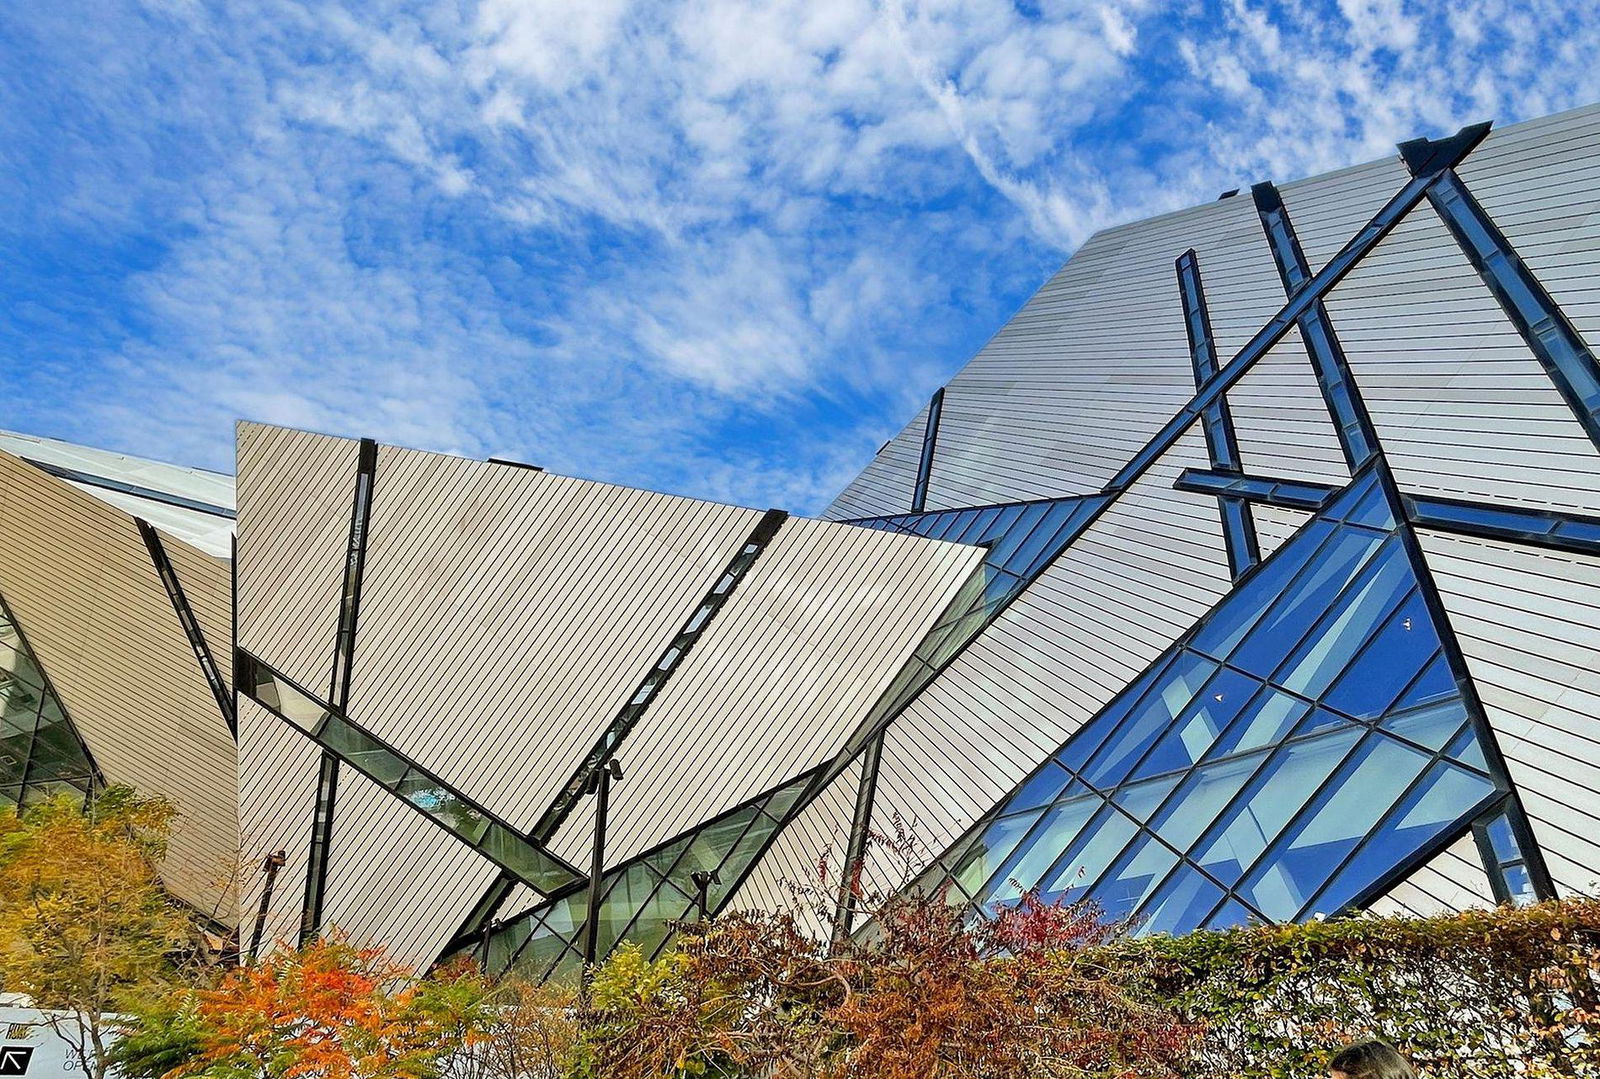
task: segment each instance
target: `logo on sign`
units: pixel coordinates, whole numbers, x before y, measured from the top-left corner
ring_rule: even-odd
[[[0,1076],[21,1076],[26,1074],[34,1050],[33,1046],[5,1046],[0,1048]]]

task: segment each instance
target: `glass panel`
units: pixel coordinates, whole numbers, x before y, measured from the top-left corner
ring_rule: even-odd
[[[1417,706],[1439,698],[1456,694],[1459,690],[1448,659],[1441,651],[1421,675],[1393,704],[1392,708],[1401,709]]]
[[[1149,754],[1133,773],[1135,779],[1190,767],[1207,753],[1219,735],[1250,701],[1262,685],[1259,681],[1224,667],[1207,683],[1178,721],[1156,744]]]
[[[728,852],[736,845],[755,819],[758,811],[751,807],[706,825],[696,832],[689,841],[682,858],[672,872],[674,879],[687,882],[693,872],[712,872],[719,868]]]
[[[1281,748],[1251,783],[1244,798],[1223,817],[1194,860],[1225,885],[1231,885],[1259,857],[1311,795],[1330,776],[1361,736],[1361,730],[1349,728]]]
[[[1204,928],[1219,929],[1261,923],[1261,918],[1237,899],[1232,897],[1205,924]]]
[[[1178,861],[1178,855],[1149,835],[1140,835],[1107,876],[1090,890],[1089,896],[1100,905],[1106,917],[1111,920],[1120,920],[1133,911],[1166,877]]]
[[[1458,825],[1462,818],[1496,793],[1489,780],[1440,761],[1431,768],[1426,779],[1375,832],[1314,902],[1316,909],[1332,914],[1353,902],[1387,872],[1407,862]]]
[[[992,903],[1020,899],[1021,891],[1035,887],[1064,851],[1074,843],[1092,814],[1106,803],[1099,796],[1091,795],[1057,805],[1044,814],[1041,827],[1029,833],[988,883],[985,900]]]
[[[1179,866],[1177,870],[1156,893],[1142,913],[1138,933],[1143,934],[1163,933],[1176,935],[1193,931],[1224,897],[1222,890],[1202,874],[1185,864]]]
[[[1284,594],[1233,653],[1229,660],[1240,668],[1262,677],[1270,675],[1313,622],[1368,562],[1382,545],[1383,537],[1362,531],[1346,529],[1335,534],[1326,547]]]
[[[1090,759],[1131,710],[1141,702],[1143,696],[1175,663],[1181,652],[1163,657],[1113,699],[1102,711],[1076,732],[1056,755],[1056,759],[1065,767],[1076,772],[1081,772],[1086,761]]]
[[[1290,691],[1310,697],[1319,697],[1331,681],[1340,674],[1377,625],[1407,596],[1413,581],[1409,563],[1397,539],[1391,539],[1360,579],[1340,596],[1334,608],[1321,621],[1308,640],[1301,644],[1286,665],[1286,671],[1272,680]]]
[[[1090,887],[1102,875],[1108,865],[1126,846],[1137,830],[1135,823],[1125,815],[1106,806],[1088,826],[1080,839],[1059,863],[1049,880],[1041,885],[1041,896],[1048,901],[1064,896],[1070,891]]]
[[[1386,738],[1370,735],[1331,783],[1320,792],[1297,824],[1238,890],[1241,897],[1270,918],[1287,921],[1294,919],[1344,860],[1373,830],[1376,823],[1428,764],[1427,755]]]
[[[1266,750],[1246,756],[1234,758],[1202,767],[1186,778],[1176,795],[1165,805],[1152,827],[1168,842],[1180,850],[1188,850],[1203,830],[1220,816],[1226,806],[1238,793],[1268,756]]]
[[[1281,741],[1297,725],[1310,709],[1310,705],[1296,698],[1270,690],[1256,696],[1213,748],[1210,756],[1219,757],[1251,751]]]
[[[1526,866],[1520,864],[1501,866],[1501,871],[1505,884],[1513,902],[1522,905],[1533,903],[1538,899]]]
[[[1522,856],[1520,848],[1515,839],[1509,819],[1504,813],[1489,822],[1485,829],[1489,838],[1491,846],[1498,861],[1502,863],[1520,860]]]
[[[1425,666],[1438,655],[1438,638],[1420,591],[1413,590],[1408,599],[1397,609],[1363,651],[1356,663],[1337,680],[1321,703],[1358,719],[1374,718],[1389,710],[1402,691],[1414,681]]]
[[[1110,737],[1097,755],[1080,774],[1091,786],[1107,789],[1125,780],[1135,763],[1188,705],[1217,667],[1214,662],[1198,654],[1184,651],[1160,683],[1152,689]]]
[[[1359,501],[1344,518],[1349,523],[1368,526],[1388,531],[1395,529],[1395,522],[1382,488],[1374,479],[1368,479],[1368,490],[1362,495]]]
[[[971,895],[983,894],[985,888],[1015,850],[1023,837],[1043,815],[1042,810],[998,819],[983,831],[979,840],[966,851],[953,875],[957,883]]]
[[[1451,744],[1447,754],[1450,758],[1487,773],[1488,768],[1483,749],[1476,736],[1476,731],[1469,726],[1467,730],[1463,731]]]
[[[1020,789],[1006,802],[1003,810],[1007,815],[1049,804],[1058,798],[1072,780],[1071,774],[1051,760],[1033,776],[1026,780]]]
[[[1227,658],[1248,630],[1263,617],[1269,604],[1277,597],[1295,576],[1322,548],[1323,543],[1333,531],[1333,526],[1319,519],[1314,519],[1306,525],[1293,542],[1287,544],[1259,567],[1255,575],[1209,616],[1194,636],[1190,646],[1217,659]]]
[[[8,643],[0,643],[0,673],[38,691],[42,691],[44,687],[44,679],[39,669],[29,654],[21,650],[20,643],[14,635]]]
[[[486,950],[480,952],[485,969],[489,971],[501,971],[506,969],[517,952],[531,937],[536,926],[542,928],[543,924],[530,915],[523,915],[514,921],[489,933]]]
[[[1410,712],[1390,717],[1380,723],[1381,729],[1391,732],[1436,752],[1449,742],[1467,720],[1465,703],[1458,699],[1451,699]]]

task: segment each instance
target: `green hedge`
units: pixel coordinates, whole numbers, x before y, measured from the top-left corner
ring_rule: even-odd
[[[1140,991],[1175,1006],[1204,1030],[1191,1075],[1196,1079],[1323,1079],[1329,1047],[1365,1036],[1380,1036],[1398,1045],[1430,1079],[1484,1079],[1600,1076],[1600,900],[1575,899],[1529,907],[1470,912],[1424,919],[1361,917],[1302,925],[1262,927],[1123,941],[1096,950],[1091,959],[1113,971],[1139,971]]]

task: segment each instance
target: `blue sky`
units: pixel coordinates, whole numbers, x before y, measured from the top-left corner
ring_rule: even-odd
[[[1569,0],[1357,0],[1049,3],[1042,0],[458,0],[433,4],[73,0],[6,5],[0,39],[0,426],[231,471],[233,419],[243,417],[475,456],[506,455],[568,473],[728,501],[816,512],[1095,228],[1198,202],[1257,179],[1286,180],[1391,153],[1394,142],[1489,117],[1503,123],[1600,100],[1600,16]]]

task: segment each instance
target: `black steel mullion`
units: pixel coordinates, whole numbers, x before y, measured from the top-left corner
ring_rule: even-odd
[[[1312,363],[1325,404],[1332,418],[1347,465],[1354,473],[1378,452],[1379,440],[1323,301],[1326,289],[1296,317],[1303,344]],[[1310,268],[1278,189],[1271,183],[1255,184],[1250,192],[1287,295],[1292,298],[1312,281]]]
[[[232,696],[215,662],[202,630],[185,595],[175,569],[168,556],[157,530],[143,518],[135,517],[134,521],[198,664],[229,730],[237,741],[237,720]]]
[[[367,543],[373,483],[375,479],[377,446],[374,440],[362,439],[358,444],[355,479],[329,687],[329,701],[342,713],[348,708],[354,644]],[[299,943],[303,946],[321,931],[325,901],[328,865],[331,852],[340,767],[339,757],[325,748],[319,760],[318,777],[299,930]]]
[[[1200,390],[1218,371],[1215,343],[1196,252],[1192,248],[1177,258],[1176,269],[1196,391]],[[1249,503],[1230,495],[1221,495],[1218,500],[1221,529],[1232,575],[1235,580],[1260,560],[1260,551]],[[1242,459],[1226,397],[1220,397],[1204,411],[1202,424],[1212,468],[1226,472],[1242,471]]]
[[[1494,899],[1498,905],[1512,902],[1514,897],[1511,893],[1504,872],[1507,863],[1501,862],[1498,853],[1494,849],[1488,831],[1488,826],[1494,818],[1505,813],[1506,805],[1502,803],[1491,808],[1471,824],[1471,832]]]
[[[1531,828],[1526,827],[1525,810],[1475,684],[1446,609],[1438,592],[1428,562],[1412,527],[1406,521],[1403,499],[1381,452],[1378,459],[1378,478],[1392,514],[1397,522],[1396,529],[1425,603],[1435,626],[1471,724],[1475,728],[1490,776],[1498,788],[1508,791],[1513,821],[1522,818],[1528,837],[1532,838]],[[1542,899],[1555,897],[1555,889],[1540,847],[1535,842],[1524,852],[1535,892]]]
[[[1508,543],[1567,551],[1600,557],[1600,518],[1507,506],[1489,506],[1465,500],[1403,495],[1402,500],[1410,523],[1430,530],[1489,539]],[[1493,513],[1502,523],[1462,520],[1457,516],[1442,511],[1445,507]],[[1566,525],[1595,530],[1596,538],[1563,534],[1560,530]],[[1519,527],[1511,522],[1521,522],[1529,527]],[[1545,524],[1545,528],[1534,528],[1534,524]]]
[[[1429,201],[1592,441],[1600,447],[1600,365],[1572,323],[1451,167],[1428,190]],[[1528,312],[1515,296],[1520,293],[1532,302],[1535,310]]]
[[[1291,509],[1317,512],[1343,488],[1313,482],[1234,472],[1220,469],[1207,470],[1185,468],[1173,484],[1176,489],[1222,497],[1231,497]],[[1314,498],[1285,491],[1285,487],[1318,491],[1318,497]]]
[[[833,929],[833,941],[836,946],[844,941],[850,933],[858,900],[857,879],[863,871],[881,761],[886,733],[881,733],[868,744],[862,759],[863,763],[844,860],[840,867],[840,876]]]
[[[918,468],[910,508],[914,512],[923,512],[926,503],[940,422],[945,389],[940,386],[930,399]]]
[[[1429,152],[1429,160],[1400,191],[1390,198],[1358,233],[1268,321],[1202,391],[1169,420],[1104,488],[1107,493],[1124,491],[1166,452],[1207,406],[1224,395],[1297,323],[1300,315],[1335,286],[1425,197],[1429,188],[1487,135],[1489,123],[1468,126],[1450,138],[1434,141],[1420,140]]]
[[[235,510],[174,494],[32,458],[21,457],[25,463],[53,477],[75,483],[129,495],[149,501],[232,520],[237,518]]]
[[[532,881],[526,881],[530,886],[544,894],[555,895],[563,888],[580,886],[587,879],[583,873],[544,846],[521,836],[520,832],[502,818],[343,713],[308,692],[288,677],[240,647],[237,651],[236,685],[250,698],[304,736],[325,748],[323,732],[334,720],[366,739],[407,768],[406,775],[414,773],[455,800],[491,826],[481,837],[472,840],[394,789],[396,780],[387,780],[371,772],[357,761],[343,759],[386,792],[450,833],[463,843],[494,861],[484,848],[493,829],[518,838],[536,853],[571,878],[571,883],[549,891]],[[285,686],[321,710],[322,716],[315,729],[307,728],[257,693],[257,676],[262,675]]]
[[[719,572],[711,589],[696,606],[689,619],[670,641],[666,650],[649,671],[618,714],[610,723],[554,801],[527,835],[543,844],[549,842],[570,814],[591,775],[609,760],[652,702],[659,698],[664,684],[682,667],[689,654],[747,575],[751,567],[768,546],[788,516],[781,510],[767,510],[726,568]],[[635,701],[647,688],[651,688],[649,695],[635,706]],[[675,649],[677,653],[669,667],[661,667]]]

